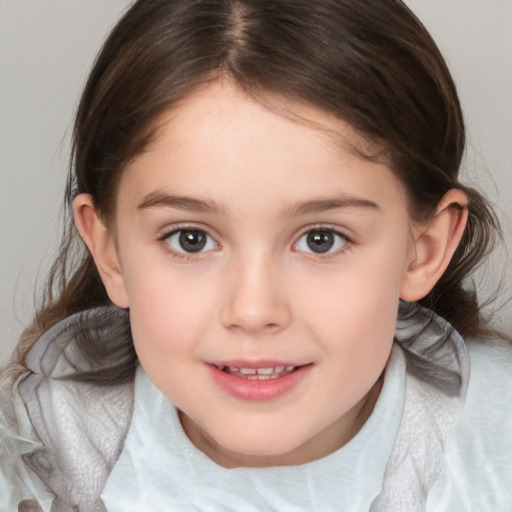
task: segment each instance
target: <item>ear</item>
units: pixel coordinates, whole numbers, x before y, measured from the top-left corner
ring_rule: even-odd
[[[414,237],[412,257],[403,280],[399,297],[406,301],[412,302],[422,299],[431,291],[446,269],[463,235],[467,222],[468,212],[467,207],[468,199],[465,193],[456,189],[451,189],[442,198],[436,210],[435,216],[426,224],[420,224],[414,227]]]
[[[107,227],[96,210],[91,196],[87,194],[79,194],[75,199],[73,205],[75,224],[83,240],[87,246],[93,258],[103,283],[109,296],[113,303],[122,308],[128,308],[128,303],[125,282],[120,262],[113,232]]]

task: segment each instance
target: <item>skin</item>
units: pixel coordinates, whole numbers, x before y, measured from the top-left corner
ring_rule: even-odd
[[[321,112],[285,102],[283,106],[325,129],[292,120],[262,106],[226,81],[219,81],[202,88],[164,117],[154,144],[127,167],[120,180],[114,225],[104,226],[90,196],[80,195],[75,202],[76,224],[94,256],[109,295],[116,305],[129,308],[134,343],[142,366],[155,385],[179,408],[183,428],[194,445],[224,467],[301,464],[325,456],[347,443],[367,420],[379,395],[383,373],[392,345],[399,297],[412,301],[427,293],[444,270],[464,230],[465,214],[449,206],[465,199],[454,194],[441,203],[433,223],[416,227],[411,221],[403,188],[389,168],[360,158],[339,140],[362,143],[351,128]],[[209,363],[235,360],[256,365],[268,359],[292,365],[309,365],[304,377],[286,393],[270,400],[244,400],[225,391],[214,381]],[[208,235],[203,251],[188,254],[179,243],[179,229],[200,230]],[[316,229],[331,235],[335,245],[325,253],[317,253],[308,245],[307,234]]]

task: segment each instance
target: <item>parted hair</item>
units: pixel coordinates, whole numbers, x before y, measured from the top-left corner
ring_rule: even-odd
[[[224,76],[255,98],[266,96],[299,101],[333,115],[353,127],[378,153],[361,154],[361,158],[384,159],[406,189],[411,217],[420,222],[429,221],[444,193],[453,188],[464,190],[469,199],[469,219],[463,238],[445,273],[430,293],[418,302],[446,319],[464,336],[480,336],[486,331],[477,296],[468,277],[491,249],[500,232],[495,213],[479,192],[460,183],[458,175],[465,144],[465,128],[455,85],[440,52],[426,29],[401,0],[140,0],[132,4],[107,38],[96,60],[85,87],[76,116],[72,154],[66,193],[66,224],[60,253],[49,276],[43,302],[30,327],[22,334],[17,353],[20,366],[35,339],[60,319],[110,302],[93,261],[73,226],[71,203],[78,193],[89,193],[99,214],[108,222],[114,214],[118,180],[128,162],[147,148],[160,116],[187,98],[197,87]],[[128,329],[126,335],[110,345],[85,332],[80,343],[84,357],[100,365],[108,350],[118,352],[116,371],[91,373],[87,378],[106,383],[119,382],[132,377],[137,360]]]

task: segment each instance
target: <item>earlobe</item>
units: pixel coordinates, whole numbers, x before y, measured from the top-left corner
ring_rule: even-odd
[[[124,278],[113,233],[105,224],[96,210],[91,196],[87,194],[79,194],[75,199],[73,205],[74,216],[76,227],[93,258],[103,283],[109,296],[113,303],[122,308],[128,308],[128,303]]]
[[[447,268],[456,249],[463,235],[467,222],[468,212],[467,207],[468,199],[465,193],[457,189],[451,189],[442,198],[436,210],[435,216],[427,223],[415,227],[413,253],[414,255],[406,271],[400,292],[400,296],[403,300],[413,302],[423,298],[430,292]]]

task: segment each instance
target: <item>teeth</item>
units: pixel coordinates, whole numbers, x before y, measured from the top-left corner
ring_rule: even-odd
[[[276,379],[292,372],[297,367],[293,366],[282,366],[259,368],[248,368],[228,366],[218,366],[218,368],[232,375],[244,378],[250,380],[261,380]]]
[[[258,375],[270,375],[278,370],[272,367],[269,368],[260,368],[256,370]]]

